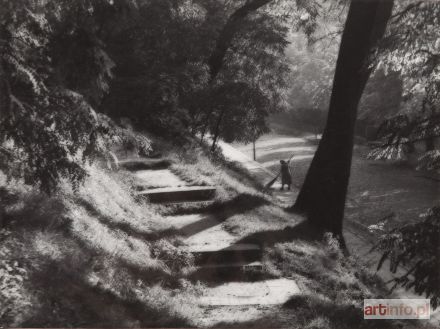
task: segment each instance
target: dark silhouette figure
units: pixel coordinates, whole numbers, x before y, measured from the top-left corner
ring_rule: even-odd
[[[290,190],[290,188],[292,181],[291,174],[289,166],[289,162],[283,161],[285,160],[280,160],[281,168],[280,173],[281,171],[281,186],[280,190],[284,190],[284,185],[287,185],[287,189]]]

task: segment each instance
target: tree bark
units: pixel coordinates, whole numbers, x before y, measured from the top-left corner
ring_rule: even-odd
[[[11,112],[12,106],[12,95],[10,83],[9,84],[10,77],[6,69],[5,61],[3,57],[4,48],[10,41],[10,34],[6,28],[6,24],[2,24],[0,27],[0,120]]]
[[[430,137],[427,138],[425,142],[426,148],[426,150],[427,152],[435,150],[435,138],[430,136]]]
[[[336,235],[343,244],[342,232],[344,211],[352,159],[354,132],[358,105],[371,71],[367,61],[374,47],[384,34],[392,11],[393,0],[352,0],[343,33],[338,57],[327,121],[322,138],[307,174],[305,181],[294,206],[292,210],[306,214],[309,223],[319,232],[330,232]]]
[[[240,28],[243,21],[249,14],[257,10],[273,0],[253,0],[251,1],[247,1],[245,5],[236,10],[228,19],[226,23],[220,32],[218,38],[217,38],[215,47],[208,60],[208,63],[210,71],[210,80],[213,81],[217,76],[223,65],[224,59],[234,37]]]
[[[211,148],[211,152],[213,152],[215,151],[217,142],[220,136],[220,126],[226,111],[226,109],[223,109],[220,114],[216,124],[215,132],[214,133],[213,140]]]

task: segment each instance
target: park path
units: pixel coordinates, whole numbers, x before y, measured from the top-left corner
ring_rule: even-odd
[[[302,151],[306,148],[302,145],[308,142],[305,139],[292,137],[284,137],[274,141],[270,140],[264,141],[258,143],[258,152],[259,156],[270,152],[279,153],[278,143],[285,144],[294,144],[289,147],[282,150],[284,157],[276,158],[272,158],[268,161],[255,161],[251,159],[249,155],[252,151],[252,146],[248,145],[237,147],[221,141],[217,144],[228,161],[237,163],[249,172],[252,177],[261,184],[265,185],[273,179],[279,173],[279,160],[284,159],[289,159],[292,154]],[[281,185],[279,178],[271,187],[272,196],[277,200],[280,206],[286,207],[292,203],[299,191],[297,187],[293,186],[289,192],[287,189],[280,191]],[[297,154],[292,157],[290,164],[291,169],[295,167],[295,162],[301,159],[305,159],[314,155],[313,154]],[[307,147],[308,152],[314,152],[314,147]],[[296,147],[297,142],[300,146]]]

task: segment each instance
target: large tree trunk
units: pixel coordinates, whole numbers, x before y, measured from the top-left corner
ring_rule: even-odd
[[[368,60],[372,50],[384,33],[393,8],[393,0],[352,0],[340,46],[327,121],[323,135],[306,177],[304,184],[293,208],[294,211],[306,213],[309,223],[320,232],[332,232],[343,241],[342,230],[344,211],[352,158],[354,131],[358,105],[365,86],[371,72]]]

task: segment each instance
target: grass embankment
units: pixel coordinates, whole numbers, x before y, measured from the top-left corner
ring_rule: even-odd
[[[59,192],[49,197],[19,182],[8,182],[1,176],[2,205],[4,212],[4,227],[1,231],[0,260],[0,326],[43,327],[86,326],[93,327],[122,326],[186,326],[198,308],[191,306],[192,286],[178,280],[180,270],[191,265],[191,257],[182,253],[169,241],[150,238],[160,229],[163,218],[146,204],[135,202],[131,195],[130,188],[122,174],[105,171],[96,167],[89,167],[89,176],[84,184],[74,193],[66,183],[62,185]]]
[[[222,159],[211,160],[197,147],[177,150],[164,146],[168,153],[162,154],[171,161],[171,170],[188,182],[203,185],[216,185],[218,189],[214,202],[160,206],[133,199],[131,180],[124,172],[113,172],[93,166],[88,168],[89,176],[84,185],[74,192],[67,183],[62,185],[58,193],[49,197],[20,182],[7,182],[3,174],[0,180],[0,195],[3,211],[3,227],[0,232],[0,326],[41,327],[120,327],[135,326],[152,327],[191,326],[199,324],[205,315],[197,304],[197,298],[204,289],[203,284],[188,280],[193,269],[191,256],[178,249],[180,236],[169,232],[164,215],[198,212],[214,212],[224,218],[223,227],[241,240],[250,240],[265,244],[265,275],[272,277],[288,277],[296,280],[304,293],[269,314],[261,309],[261,321],[247,322],[243,326],[285,326],[303,328],[310,322],[309,328],[357,327],[363,326],[361,308],[363,298],[377,296],[382,290],[379,282],[353,259],[342,256],[332,242],[315,243],[293,233],[301,219],[295,218],[272,203],[270,196],[258,192],[258,184],[254,182],[235,165],[226,164]],[[226,317],[232,320],[235,314],[230,314]]]

